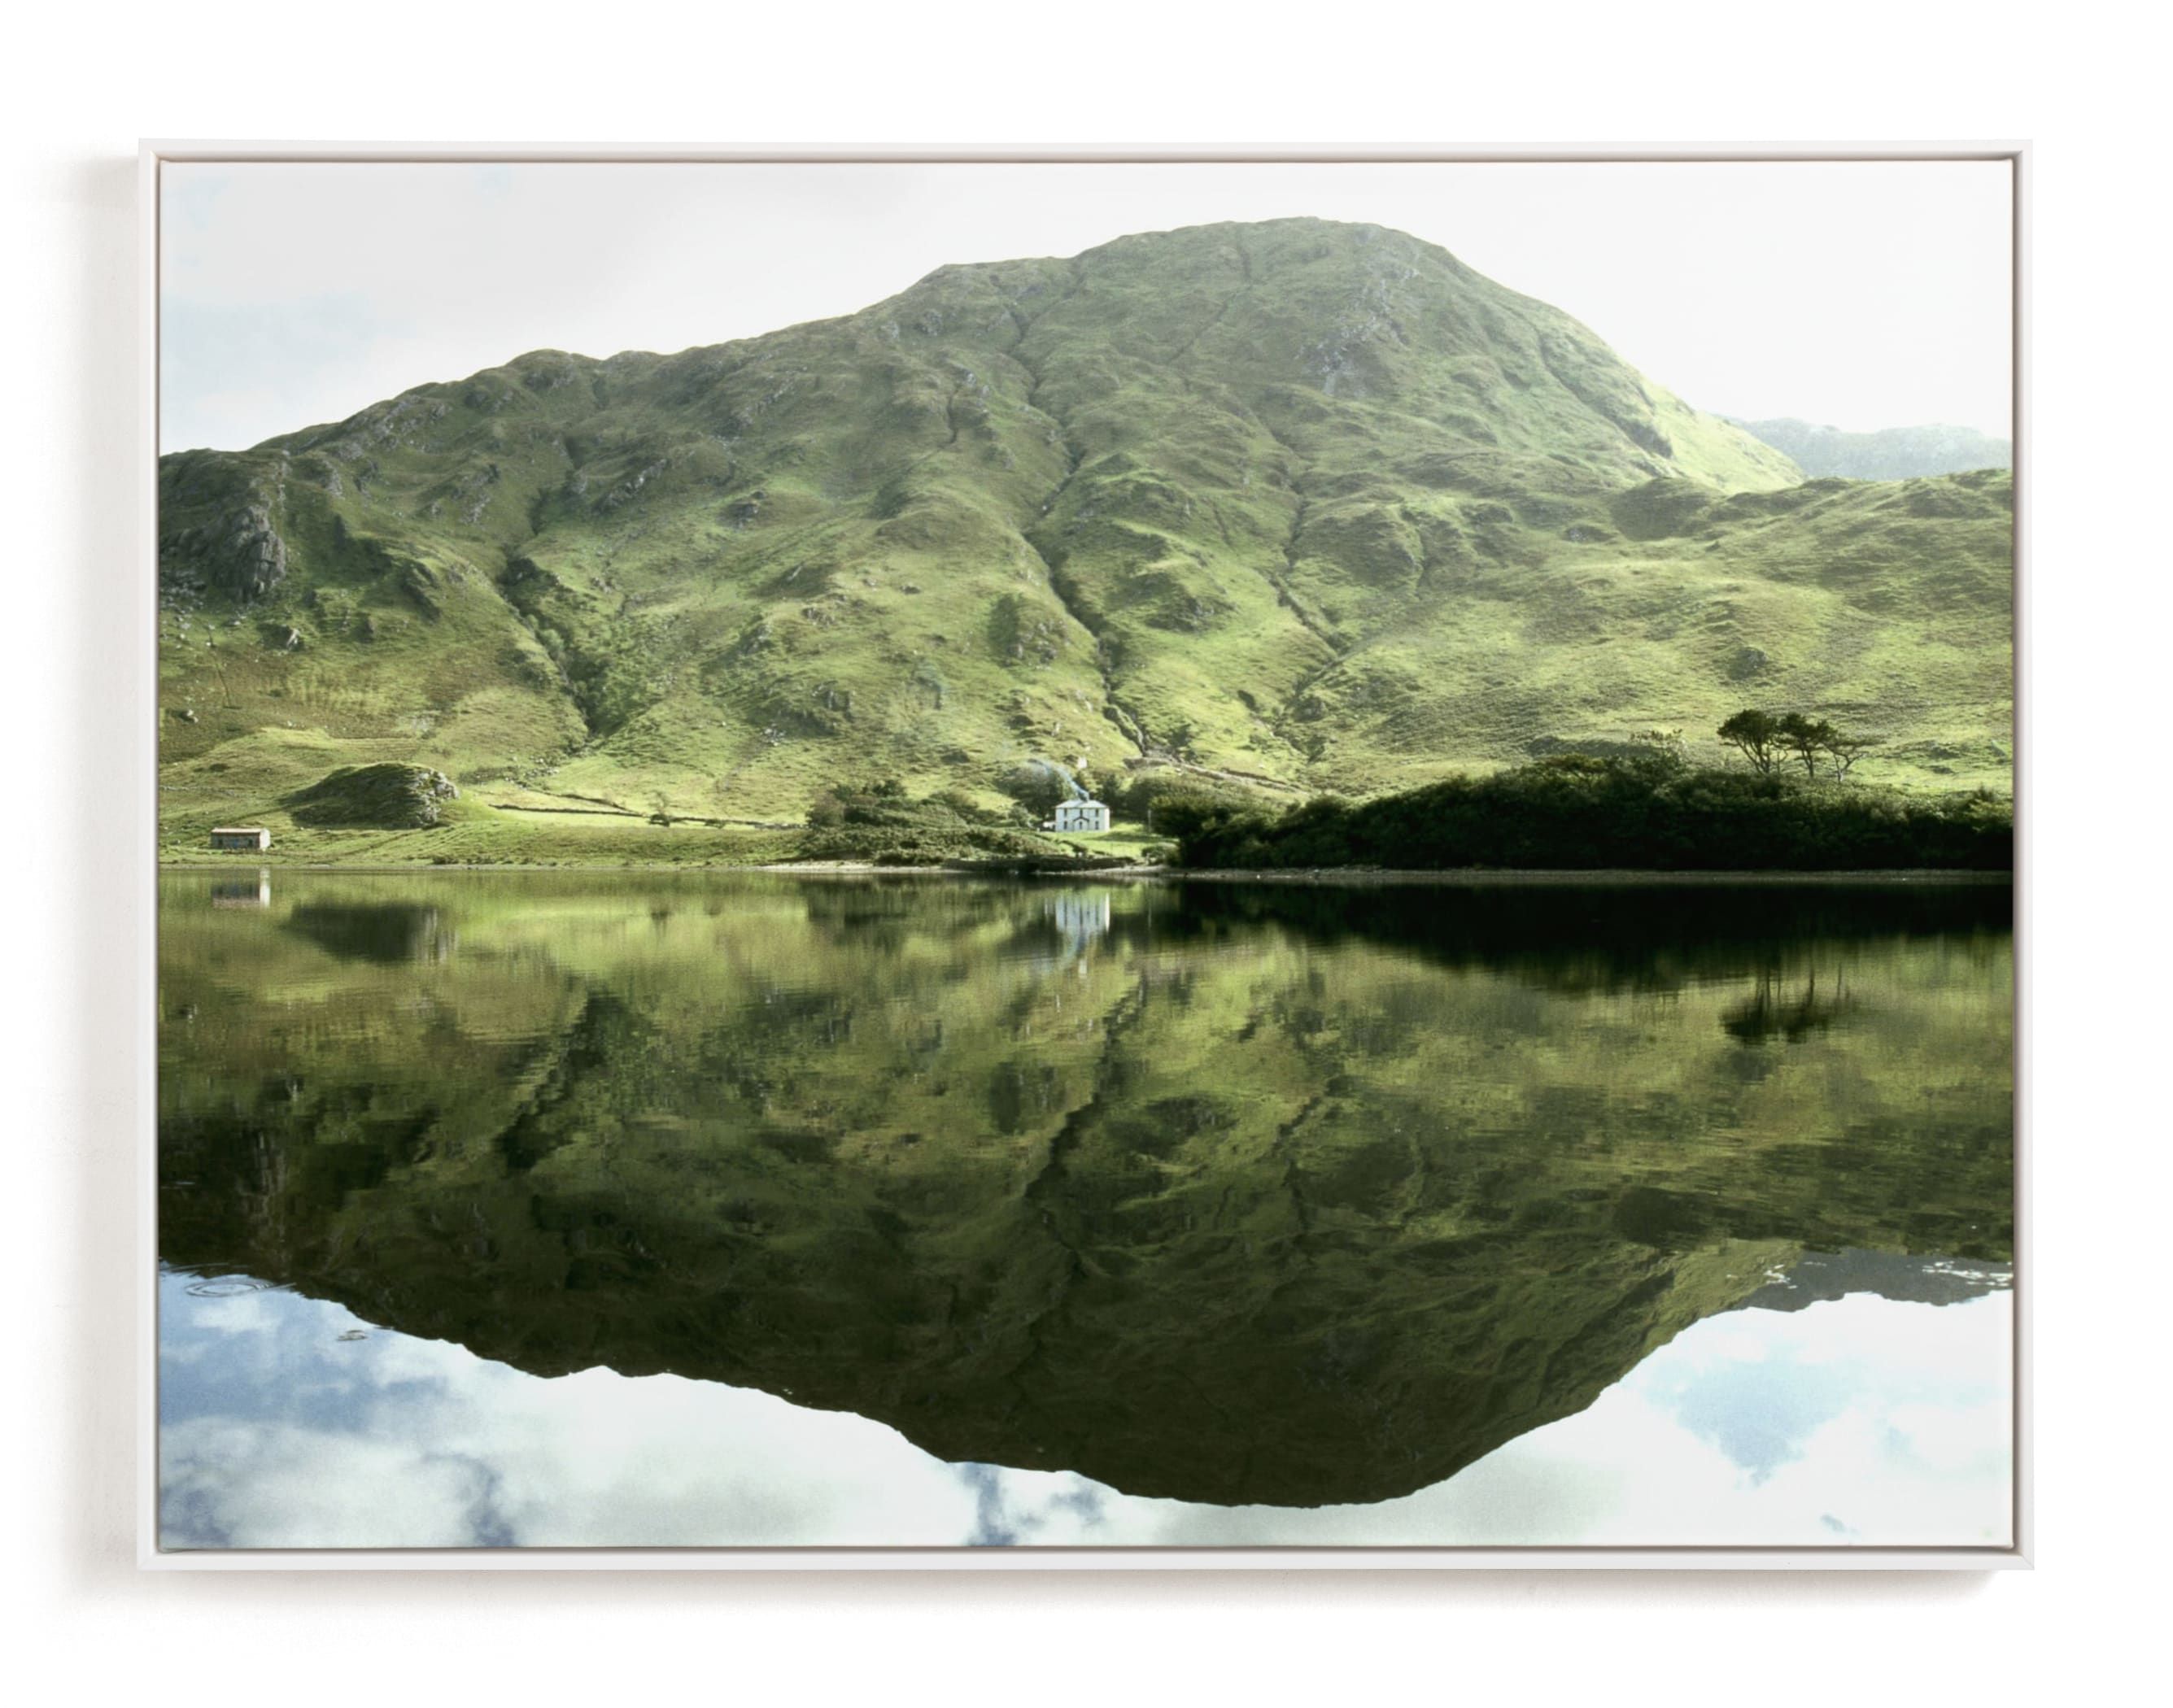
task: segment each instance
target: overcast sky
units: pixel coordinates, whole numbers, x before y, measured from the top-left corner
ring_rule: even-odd
[[[1701,408],[1742,417],[1793,416],[1856,429],[1941,422],[2007,432],[2011,385],[2009,170],[2003,163],[1642,164],[1442,165],[167,165],[163,175],[161,424],[164,448],[237,447],[346,414],[421,383],[460,378],[532,348],[676,351],[860,309],[946,263],[1074,253],[1123,234],[1216,221],[1305,215],[1388,224],[1439,244],[1496,281],[1576,315],[1639,369]]]

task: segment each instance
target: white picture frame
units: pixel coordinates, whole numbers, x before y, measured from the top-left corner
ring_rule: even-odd
[[[2035,1289],[2030,1193],[2030,843],[2026,782],[2032,760],[2030,655],[2030,144],[2021,142],[1594,148],[1591,146],[1178,149],[1149,145],[1066,149],[720,147],[150,140],[138,153],[140,463],[136,501],[138,546],[136,629],[144,649],[130,667],[155,682],[159,337],[159,187],[165,166],[202,163],[985,164],[1716,162],[1997,161],[2009,164],[2014,177],[2016,800],[2015,1301],[2013,1545],[2002,1548],[1468,1548],[1006,1549],[824,1548],[163,1550],[158,1546],[156,1009],[145,1004],[127,1045],[138,1076],[137,1107],[145,1112],[137,1183],[137,1565],[149,1572],[391,1571],[2002,1571],[2030,1567],[2036,1546],[2031,1309]],[[157,733],[145,730],[135,785],[156,800]],[[154,941],[144,942],[142,989],[155,990]],[[146,849],[143,881],[154,886],[157,865]]]

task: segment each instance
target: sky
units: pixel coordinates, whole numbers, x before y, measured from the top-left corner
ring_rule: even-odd
[[[668,1375],[628,1378],[601,1366],[551,1380],[370,1324],[337,1306],[231,1277],[208,1284],[178,1272],[161,1278],[159,1463],[165,1546],[1052,1545],[1971,1545],[2005,1544],[2011,1522],[2013,1312],[2006,1290],[1940,1307],[1858,1294],[1793,1311],[1729,1311],[1692,1325],[1578,1414],[1521,1436],[1447,1480],[1397,1500],[1320,1508],[1228,1507],[1125,1495],[1075,1474],[941,1463],[886,1425],[845,1412],[812,1410],[764,1393]]]
[[[161,448],[235,448],[345,415],[420,384],[459,379],[531,349],[677,351],[860,310],[946,264],[1073,254],[1126,233],[1298,215],[1383,224],[1441,245],[1482,273],[1577,316],[1643,373],[1701,408],[1746,418],[1789,416],[1856,430],[1941,422],[2006,434],[2011,398],[2010,169],[1999,162],[1445,164],[170,164],[161,180]]]

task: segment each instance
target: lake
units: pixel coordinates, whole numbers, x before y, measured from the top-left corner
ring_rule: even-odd
[[[711,1545],[2008,1545],[2012,1533],[2013,956],[2008,888],[1974,884],[1318,885],[718,873],[337,873],[240,868],[163,875],[159,940],[160,1495],[168,1549]]]

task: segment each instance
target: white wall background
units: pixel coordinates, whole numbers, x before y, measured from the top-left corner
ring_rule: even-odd
[[[7,711],[13,818],[6,840],[8,1104],[4,1452],[8,1679],[23,1701],[535,1703],[705,1695],[752,1702],[1345,1700],[1869,1702],[2124,1700],[2152,1689],[2161,1598],[2144,1562],[2164,1558],[2165,1002],[2153,987],[2168,945],[2148,804],[2163,795],[2135,742],[2165,649],[2164,164],[2146,118],[2162,109],[2142,13],[2124,7],[1836,3],[1765,15],[1736,5],[1336,6],[823,7],[794,25],[713,5],[181,4],[33,10],[12,19],[6,181]],[[133,145],[137,136],[1070,143],[2036,137],[2034,583],[2029,614],[2037,1241],[2040,1571],[1999,1576],[1429,1576],[718,1577],[139,1576],[132,1562],[134,1149],[148,1116],[130,1059],[143,1034],[150,806],[139,784],[150,729],[133,508],[137,423]]]

